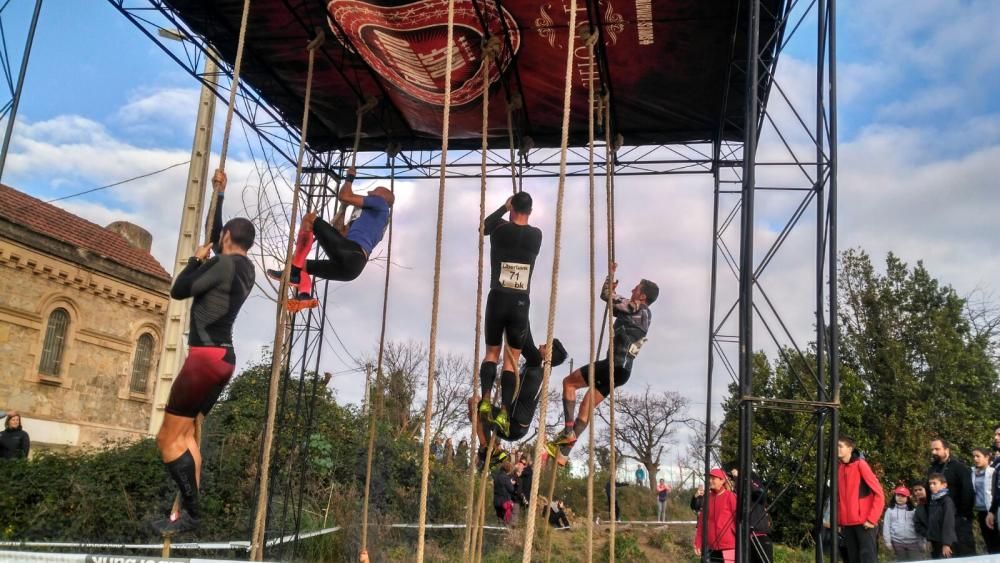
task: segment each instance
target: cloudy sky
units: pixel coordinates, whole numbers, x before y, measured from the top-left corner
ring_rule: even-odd
[[[995,291],[1000,285],[1000,249],[993,225],[1000,209],[995,167],[1000,158],[1000,49],[992,39],[1000,8],[993,0],[882,0],[839,2],[840,246],[864,248],[877,258],[892,250],[909,262],[923,260],[931,272],[963,294],[978,288]],[[156,170],[189,159],[198,90],[194,81],[107,3],[46,3],[40,20],[4,183],[48,200]],[[627,388],[676,391],[689,398],[693,416],[704,416],[711,236],[711,178],[686,176],[619,180],[617,247],[623,289],[645,276],[661,284],[650,338]],[[426,342],[431,310],[436,182],[399,185],[389,338]],[[478,182],[451,182],[447,189],[439,349],[471,356],[474,342],[476,223],[478,216]],[[186,171],[184,166],[156,176],[58,204],[101,225],[125,218],[154,233],[153,254],[168,268],[173,259]],[[371,352],[377,341],[383,262],[377,262],[352,284],[333,284],[325,304],[333,332],[322,367],[337,374],[332,383],[342,401],[358,401],[363,384],[352,359]],[[586,363],[588,287],[586,182],[568,183],[556,332],[565,342],[577,366]],[[807,214],[760,281],[801,345],[808,341],[813,319],[813,215]],[[534,280],[532,319],[538,339],[544,335],[552,255],[555,183],[549,180],[524,183],[537,199],[533,220],[547,233]],[[782,59],[777,78],[791,98],[805,108],[814,84],[814,32],[804,27]],[[242,360],[252,359],[273,336],[273,304],[259,295],[248,303],[237,326],[237,351]],[[799,196],[763,195],[758,196],[758,256],[762,255],[795,206]],[[250,144],[237,126],[229,166],[233,185],[252,177]],[[501,205],[509,189],[509,180],[491,180],[488,207]],[[793,129],[789,112],[772,96],[775,119]],[[778,154],[779,143],[767,132],[761,154]],[[732,277],[724,267],[722,300],[731,299]],[[718,401],[729,376],[720,370],[712,403]],[[241,214],[239,198],[231,197],[225,215]],[[762,325],[758,324],[758,347],[772,349]],[[790,133],[793,146],[803,151],[802,133]],[[216,112],[220,126],[225,106]],[[774,181],[803,181],[775,176]]]

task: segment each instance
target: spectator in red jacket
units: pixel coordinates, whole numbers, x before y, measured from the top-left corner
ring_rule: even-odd
[[[855,563],[877,563],[876,543],[876,528],[884,508],[884,492],[881,485],[869,466],[855,448],[855,441],[845,436],[841,436],[838,441],[838,524],[841,528],[848,554],[848,561]]]
[[[735,494],[726,487],[727,478],[725,472],[720,468],[715,468],[709,474],[709,490],[706,498],[708,517],[707,525],[708,537],[708,547],[711,561],[720,563],[733,561],[735,556],[736,536],[736,517],[737,499]],[[702,528],[705,523],[705,510],[699,516],[694,541],[695,553],[701,556],[702,548]]]

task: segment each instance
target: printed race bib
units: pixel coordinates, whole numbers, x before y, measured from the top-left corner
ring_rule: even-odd
[[[642,339],[632,343],[629,348],[628,353],[632,358],[636,357],[644,344],[648,339],[644,337]]]
[[[499,280],[500,285],[505,288],[527,291],[530,274],[531,266],[527,264],[508,262],[501,262]]]

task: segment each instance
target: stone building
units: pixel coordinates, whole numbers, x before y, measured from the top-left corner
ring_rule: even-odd
[[[0,409],[19,411],[25,429],[30,434],[33,448],[99,446],[107,440],[133,439],[148,435],[158,358],[169,297],[170,276],[150,254],[151,234],[137,226],[123,221],[100,226],[6,186],[0,185],[0,390]]]

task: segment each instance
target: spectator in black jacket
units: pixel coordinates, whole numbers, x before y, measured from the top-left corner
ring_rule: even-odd
[[[494,485],[493,498],[495,510],[498,517],[504,524],[510,524],[513,513],[513,500],[515,492],[516,481],[512,474],[513,468],[510,461],[506,459],[493,477]]]
[[[990,465],[994,468],[992,483],[992,498],[988,513],[985,522],[988,527],[996,531],[998,527],[997,522],[1000,517],[997,510],[1000,510],[1000,423],[994,427],[993,446],[993,457]]]
[[[768,512],[767,505],[768,500],[766,487],[758,475],[751,473],[750,485],[751,489],[751,498],[750,521],[752,538],[751,539],[751,563],[771,563],[773,559],[773,544],[769,537],[771,529],[771,519]],[[730,471],[733,482],[737,484],[737,497],[741,494],[739,488],[738,469],[734,467]]]
[[[927,537],[928,514],[928,509],[929,499],[925,485],[922,481],[915,481],[910,487],[914,504],[914,528],[918,536],[925,538]]]
[[[30,439],[28,433],[23,430],[21,426],[21,418],[19,414],[15,412],[7,412],[6,417],[4,430],[0,433],[0,459],[24,459],[28,457],[30,446]]]
[[[690,509],[696,513],[700,513],[704,499],[704,486],[698,486],[690,502]]]
[[[938,473],[933,473],[929,476],[928,484],[931,494],[931,498],[928,508],[928,515],[927,538],[932,547],[932,559],[952,558],[957,541],[956,526],[957,521],[955,504],[950,496],[945,475]]]
[[[517,483],[518,502],[525,507],[529,506],[533,475],[533,467],[531,458],[526,455],[522,455],[519,462],[523,468]]]
[[[937,473],[944,475],[950,496],[955,506],[955,532],[957,536],[953,551],[955,556],[975,555],[975,542],[973,534],[973,527],[975,495],[970,468],[960,461],[951,456],[949,443],[940,437],[930,442],[933,462],[928,470],[928,476]]]

